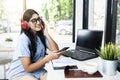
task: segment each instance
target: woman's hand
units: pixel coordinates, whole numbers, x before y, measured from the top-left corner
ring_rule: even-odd
[[[48,31],[47,26],[43,20],[41,19],[42,30],[44,34],[44,35],[48,34]]]
[[[49,53],[45,58],[48,60],[46,61],[51,61],[52,59],[56,59],[60,57],[60,55],[64,53],[64,51],[60,51],[62,52],[55,52]]]
[[[40,22],[41,24],[41,28],[44,35],[46,35],[46,33],[48,33],[47,25],[45,23],[41,18],[41,22]]]
[[[45,36],[48,34],[48,29],[46,24],[44,27],[44,28],[43,32]]]

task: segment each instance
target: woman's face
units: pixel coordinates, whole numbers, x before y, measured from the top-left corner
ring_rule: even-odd
[[[29,23],[30,28],[34,31],[34,32],[39,31],[43,29],[43,27],[41,23],[41,19],[38,14],[33,14],[31,18],[28,23]]]

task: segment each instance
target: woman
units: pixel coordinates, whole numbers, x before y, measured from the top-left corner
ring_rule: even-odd
[[[44,65],[49,61],[53,59],[55,59],[59,57],[63,52],[57,52],[59,48],[55,41],[51,38],[43,21],[39,16],[39,15],[36,11],[32,9],[29,9],[24,12],[22,21],[21,25],[22,29],[21,30],[21,34],[18,41],[17,47],[15,51],[15,53],[13,57],[13,61],[11,62],[11,66],[9,72],[9,76],[10,80],[38,80],[38,79],[42,80],[46,80],[47,72],[44,68]],[[51,52],[51,53],[45,56],[46,48],[50,50]]]

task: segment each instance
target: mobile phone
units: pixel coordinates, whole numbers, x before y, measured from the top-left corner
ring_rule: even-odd
[[[64,51],[68,49],[69,49],[69,47],[65,47],[57,51],[58,52]]]

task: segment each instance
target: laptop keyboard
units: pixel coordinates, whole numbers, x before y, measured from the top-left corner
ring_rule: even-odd
[[[79,61],[87,60],[92,58],[96,58],[98,56],[94,53],[90,53],[86,51],[72,50],[68,50],[70,51],[64,51],[66,52],[62,55],[69,57],[70,57],[74,59],[81,60]]]
[[[76,50],[75,52],[77,55],[76,54],[76,59],[81,60],[85,60],[93,58],[97,57],[95,56],[97,55],[85,52],[81,52]]]
[[[79,49],[76,50],[76,51],[89,54],[95,54],[95,53],[88,51],[83,50]]]
[[[76,51],[72,50],[67,50],[69,51],[65,51],[63,55],[67,57],[76,58],[76,54],[74,52]]]

